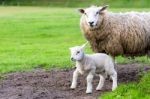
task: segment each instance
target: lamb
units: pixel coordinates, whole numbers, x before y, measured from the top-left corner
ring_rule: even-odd
[[[102,7],[92,6],[91,7],[84,9],[79,9],[79,10],[82,15],[80,21],[80,27],[85,37],[89,42],[91,46],[93,51],[97,53],[105,53],[110,55],[114,57],[118,55],[132,56],[143,55],[148,54],[150,49],[150,13],[146,13],[142,12],[141,13],[137,12],[117,13],[108,12],[107,9],[108,6],[107,5]]]
[[[105,78],[109,75],[113,82],[112,87],[112,91],[116,89],[117,87],[117,73],[115,69],[114,70],[114,65],[113,61],[110,56],[107,55],[103,53],[97,53],[89,55],[88,54],[84,54],[84,51],[86,44],[85,44],[81,46],[77,46],[70,48],[71,54],[71,59],[72,61],[76,61],[76,68],[74,72],[73,73],[73,77],[71,87],[69,88],[74,89],[75,89],[77,85],[77,79],[80,73],[81,75],[85,74],[88,74],[86,80],[87,78],[87,86],[86,93],[92,93],[92,82],[94,75],[98,74],[100,78],[99,83],[96,89],[97,90],[101,90],[104,84]]]

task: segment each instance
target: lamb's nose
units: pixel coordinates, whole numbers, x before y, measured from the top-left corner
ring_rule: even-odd
[[[89,21],[90,26],[93,26],[93,22],[94,23],[92,20],[90,23]]]
[[[71,61],[73,61],[74,60],[71,56]]]

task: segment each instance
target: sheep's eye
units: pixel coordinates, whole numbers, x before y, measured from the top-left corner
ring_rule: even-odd
[[[78,50],[76,54],[79,54],[81,52],[79,51]]]

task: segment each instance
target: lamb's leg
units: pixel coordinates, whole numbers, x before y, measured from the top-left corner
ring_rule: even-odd
[[[117,73],[115,72],[111,75],[109,76],[111,77],[113,82],[112,87],[112,91],[114,91],[117,87]]]
[[[73,72],[73,77],[71,87],[69,88],[74,89],[75,89],[77,85],[77,81],[79,73],[77,69]]]
[[[96,89],[97,90],[101,90],[103,86],[105,81],[105,77],[103,75],[99,75],[100,78],[99,83]]]
[[[87,86],[86,93],[92,93],[92,85],[93,77],[94,77],[93,73],[90,72],[87,77]]]

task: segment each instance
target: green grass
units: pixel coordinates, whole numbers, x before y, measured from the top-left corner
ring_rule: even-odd
[[[78,14],[76,8],[52,8],[30,7],[0,7],[0,43],[1,47],[0,48],[0,73],[5,73],[19,71],[24,71],[31,70],[37,68],[51,69],[52,68],[71,68],[73,65],[69,58],[70,56],[69,47],[79,45],[85,43],[85,39],[81,33],[79,26],[79,22],[80,14]],[[125,84],[119,86],[115,92],[105,94],[102,99],[142,99],[143,96],[144,99],[148,99],[150,94],[149,90],[150,86],[150,74],[146,74],[142,79],[140,83],[133,83],[125,85]],[[146,56],[140,57],[136,57],[135,60],[130,60],[121,56],[115,58],[119,64],[133,63],[136,62],[150,64],[150,60]],[[150,9],[112,9],[110,10],[116,12],[133,10],[142,11],[149,11]],[[86,53],[92,53],[89,47],[87,47]],[[0,80],[4,78],[3,76],[0,76]]]
[[[114,59],[116,59],[118,64],[128,64],[137,63],[150,64],[150,60],[147,56],[143,56],[133,57],[135,58],[131,57],[127,57],[127,58],[120,56],[119,56]]]
[[[127,8],[135,8],[140,7],[138,8],[148,7],[149,9],[150,5],[150,0],[43,0],[45,1],[41,0],[2,0],[1,2],[0,0],[0,4],[3,5],[10,5],[23,6],[21,5],[26,6],[44,6],[57,7],[55,6],[60,7],[86,7],[92,5],[104,5],[106,4],[111,6],[112,7]]]
[[[70,47],[72,46],[81,44],[85,42],[79,28],[79,15],[76,11],[76,9],[64,8],[65,9],[59,8],[43,8],[35,7],[37,8],[27,7],[0,7],[0,28],[1,26],[0,33],[0,46],[1,44],[0,51],[0,72],[3,73],[8,72],[29,70],[33,68],[39,67],[48,68],[46,69],[58,67],[59,68],[66,68],[71,67],[69,48]]]
[[[138,83],[122,84],[118,86],[120,87],[116,88],[118,89],[113,92],[106,93],[99,98],[102,99],[150,99],[149,96],[150,98],[150,72],[145,75],[143,77],[139,83]]]
[[[32,7],[0,7],[0,28],[1,26],[0,33],[0,46],[1,44],[0,51],[0,73],[4,73],[17,71],[21,71],[30,70],[39,67],[47,69],[54,68],[70,68],[74,65],[70,62],[70,56],[69,47],[70,47],[78,45],[85,43],[85,40],[80,30],[79,25],[80,14],[78,13],[76,8],[64,8]],[[115,12],[134,10],[143,11],[149,11],[149,9],[110,9]],[[117,62],[120,63],[129,63],[128,59],[126,59],[120,56],[121,57],[117,57]],[[141,58],[142,58],[142,62],[146,63],[150,63],[145,57],[144,57],[140,57],[136,59],[141,62]],[[88,46],[86,52],[90,53],[92,52]]]

